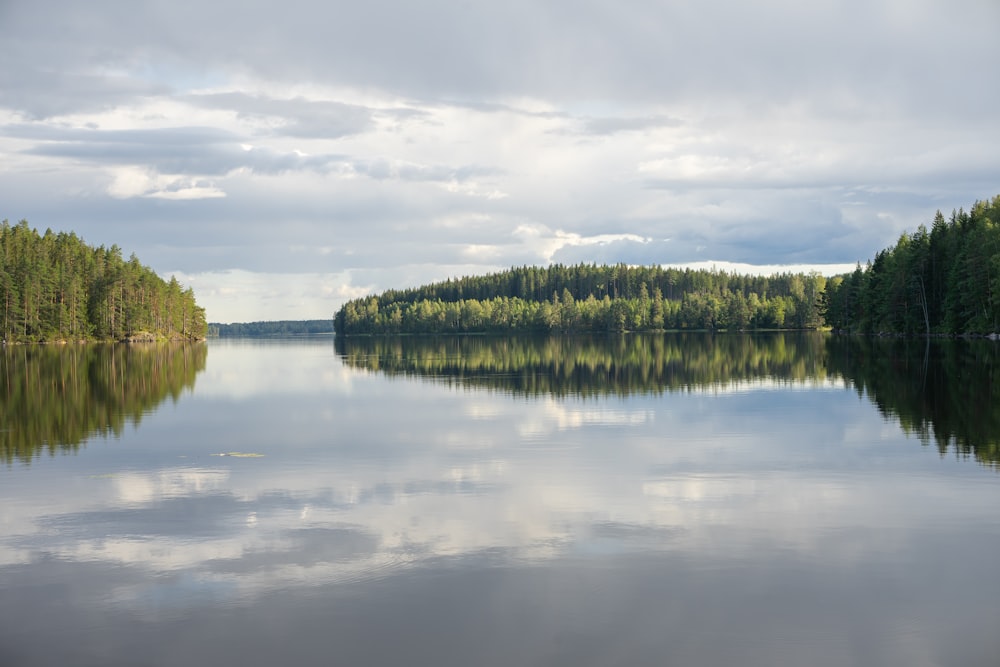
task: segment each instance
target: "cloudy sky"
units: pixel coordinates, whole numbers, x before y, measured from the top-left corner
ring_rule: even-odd
[[[703,262],[723,268],[820,266],[828,274],[865,260],[932,216],[1000,193],[1000,40],[1000,4],[995,0],[672,0],[401,0],[261,2],[257,0],[0,0],[0,218],[77,233],[92,245],[116,244],[159,272],[193,287],[211,322],[329,317],[345,299],[375,291],[525,264],[612,262],[676,265]]]

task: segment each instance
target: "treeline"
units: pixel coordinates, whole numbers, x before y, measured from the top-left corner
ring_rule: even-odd
[[[333,334],[333,320],[325,319],[323,320],[277,321],[261,321],[257,322],[224,324],[211,322],[208,326],[208,333],[209,337],[225,338],[230,337],[268,337]]]
[[[192,288],[185,289],[173,278],[166,282],[133,255],[125,261],[119,246],[91,248],[73,233],[47,231],[41,235],[24,220],[13,226],[5,219],[0,225],[0,337],[5,342],[37,342],[63,340],[116,340],[157,338],[184,339],[204,338],[207,328],[204,309],[197,305]]]
[[[766,276],[739,275],[722,271],[584,264],[569,266],[557,264],[547,267],[521,267],[483,276],[459,278],[408,290],[388,290],[380,294],[349,301],[335,315],[334,324],[337,335],[409,333],[474,333],[524,331],[633,331],[675,329],[718,330],[722,329],[813,328],[822,324],[818,301],[827,280],[818,274],[785,273]]]
[[[822,304],[826,322],[837,330],[866,333],[933,334],[988,334],[1000,331],[1000,195],[987,202],[976,202],[970,211],[955,210],[947,220],[939,210],[936,214],[929,232],[923,224],[912,234],[904,233],[894,246],[881,251],[863,268],[859,266],[854,272],[828,280]]]

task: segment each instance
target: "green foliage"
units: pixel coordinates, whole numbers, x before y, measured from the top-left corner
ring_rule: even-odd
[[[1000,195],[987,202],[976,202],[968,213],[960,209],[947,220],[939,210],[936,214],[930,232],[922,224],[914,234],[903,234],[895,245],[879,252],[864,269],[860,266],[852,273],[831,280],[821,301],[826,322],[835,329],[851,332],[907,334],[986,334],[1000,331]]]
[[[260,321],[256,322],[223,324],[219,323],[209,323],[209,337],[229,338],[234,337],[271,337],[333,334],[333,324],[331,320],[326,320],[276,321]]]
[[[567,266],[556,264],[546,268],[523,267],[478,277],[467,277],[405,290],[392,290],[348,302],[337,312],[334,323],[336,334],[457,333],[588,331],[698,330],[784,328],[815,328],[822,323],[817,299],[825,287],[825,278],[816,274],[779,274],[766,277],[730,274],[722,271],[647,267],[581,265]]]
[[[197,307],[192,289],[184,290],[174,278],[166,282],[132,256],[125,261],[118,246],[91,248],[74,234],[47,230],[42,236],[24,220],[12,226],[5,219],[0,225],[0,338],[7,342],[38,342],[62,340],[199,339],[205,336],[207,326],[203,308]]]

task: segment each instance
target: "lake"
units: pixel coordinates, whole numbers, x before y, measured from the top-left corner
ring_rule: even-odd
[[[987,341],[915,341],[842,338],[821,334],[661,334],[548,338],[391,338],[212,341],[197,345],[23,346],[0,348],[0,666],[395,665],[990,666],[1000,665],[1000,346]]]

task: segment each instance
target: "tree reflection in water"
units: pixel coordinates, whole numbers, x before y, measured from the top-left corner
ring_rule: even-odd
[[[841,382],[869,398],[883,415],[898,422],[907,434],[918,436],[924,444],[934,443],[943,455],[950,450],[996,469],[1000,463],[1000,412],[997,344],[983,340],[886,339],[838,336],[815,333],[774,333],[750,334],[671,333],[593,336],[510,337],[458,336],[336,337],[336,352],[349,367],[390,375],[401,375],[528,396],[601,396],[663,393],[764,382],[779,383]]]
[[[0,351],[0,458],[9,464],[14,461],[29,462],[43,452],[75,450],[93,436],[120,435],[126,424],[136,425],[168,397],[177,400],[184,390],[193,388],[196,375],[206,367],[207,349],[205,343],[156,343],[152,344],[94,344],[61,346],[41,345],[7,346]]]

